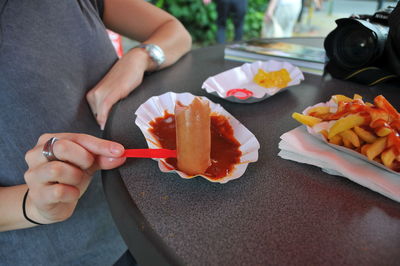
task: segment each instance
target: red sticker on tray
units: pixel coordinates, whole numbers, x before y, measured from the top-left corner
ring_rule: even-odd
[[[253,92],[243,88],[238,88],[236,89],[232,89],[228,91],[227,92],[226,96],[233,96],[237,98],[242,100],[246,100],[247,99],[253,95]]]

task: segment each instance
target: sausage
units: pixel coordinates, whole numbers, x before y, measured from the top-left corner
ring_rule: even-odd
[[[210,156],[211,150],[210,108],[208,103],[197,96],[190,105],[185,106],[180,103],[176,103],[175,110],[176,136],[177,152],[177,161],[178,169],[189,175],[195,175],[204,173],[211,164]]]

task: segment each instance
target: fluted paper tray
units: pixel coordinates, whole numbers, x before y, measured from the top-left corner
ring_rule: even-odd
[[[207,92],[226,100],[239,103],[253,103],[261,101],[278,93],[283,91],[288,87],[300,84],[303,79],[304,81],[304,76],[300,69],[290,63],[282,61],[268,60],[270,61],[258,61],[251,63],[246,63],[242,65],[210,77],[205,80],[202,86]],[[285,88],[275,88],[277,87],[266,88],[259,85],[253,81],[254,76],[255,76],[260,68],[267,72],[285,69],[290,73],[291,80]],[[235,94],[231,95],[228,93],[237,89],[241,90],[239,95]],[[250,94],[245,96],[246,91]]]
[[[320,132],[323,130],[329,131],[329,130],[333,125],[337,121],[333,120],[331,121],[327,121],[321,122],[317,124],[312,127],[306,126],[308,133],[319,139],[328,145],[345,153],[347,153],[353,156],[366,161],[388,171],[400,176],[400,173],[393,170],[378,162],[371,160],[366,156],[362,154],[350,149],[343,146],[332,144],[327,141]],[[332,112],[336,112],[337,108],[337,104],[331,100],[325,103],[319,103],[313,106],[307,107],[302,113],[307,116],[309,110],[315,107],[327,106],[330,107]]]
[[[213,179],[205,175],[198,175],[212,182],[225,183],[231,180],[241,177],[244,173],[249,163],[258,161],[258,152],[260,145],[256,137],[248,129],[229,113],[220,105],[214,103],[205,97],[200,97],[204,100],[210,103],[211,112],[217,113],[227,118],[234,132],[234,136],[241,145],[239,149],[242,153],[240,159],[240,163],[235,166],[231,173],[220,179]],[[171,114],[174,114],[175,105],[178,101],[185,105],[189,105],[196,96],[189,93],[180,93],[168,92],[159,96],[153,96],[140,106],[135,113],[137,116],[135,122],[142,132],[146,139],[149,148],[161,148],[159,143],[149,131],[150,127],[149,123],[156,118],[164,116],[164,110]],[[158,166],[162,172],[167,172],[176,173],[181,177],[187,179],[193,178],[195,176],[190,176],[181,171],[173,170],[173,166],[168,164],[165,159],[153,159],[158,161]]]
[[[327,173],[345,177],[359,184],[383,195],[395,201],[400,202],[400,176],[396,173],[391,172],[385,169],[378,167],[370,161],[357,157],[334,148],[328,145],[324,142],[308,133],[305,126],[300,126],[282,135],[279,145],[281,151],[277,154],[282,158],[308,164],[317,166]]]

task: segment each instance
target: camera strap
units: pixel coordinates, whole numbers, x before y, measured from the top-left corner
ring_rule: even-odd
[[[355,70],[348,70],[341,68],[331,61],[329,61],[325,67],[325,74],[328,72],[334,77],[339,79],[352,81],[369,86],[372,86],[381,83],[400,78],[396,75],[381,68],[375,66],[371,66]]]

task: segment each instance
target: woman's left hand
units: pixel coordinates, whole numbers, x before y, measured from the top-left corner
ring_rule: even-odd
[[[86,98],[95,117],[102,130],[104,129],[109,113],[113,105],[130,94],[142,81],[145,70],[148,68],[148,56],[139,50],[143,49],[132,49],[118,60],[115,64],[100,82],[92,89],[87,93]]]
[[[160,68],[168,67],[174,63],[182,56],[190,50],[191,46],[191,36],[180,22],[176,18],[159,8],[146,1],[140,0],[104,0],[103,22],[108,29],[141,43],[157,44],[164,52],[166,57],[165,61]],[[158,66],[152,60],[146,50],[142,48],[132,49],[121,58],[95,87],[88,92],[86,98],[98,123],[102,129],[104,129],[109,113],[113,105],[130,94],[142,81],[143,77],[145,71],[149,71],[156,70]]]

